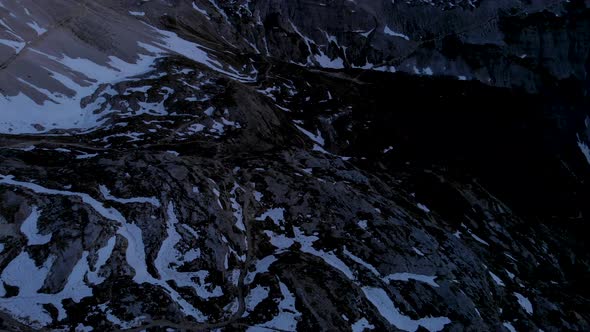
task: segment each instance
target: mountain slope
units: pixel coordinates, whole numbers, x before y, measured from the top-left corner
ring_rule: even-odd
[[[2,328],[10,330],[212,330],[475,330],[589,330],[588,248],[585,243],[590,171],[587,68],[588,61],[587,8],[583,2],[517,1],[212,1],[1,1],[0,75],[0,303]]]

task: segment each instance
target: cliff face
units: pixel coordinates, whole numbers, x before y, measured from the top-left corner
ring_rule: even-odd
[[[584,331],[590,329],[589,251],[586,240],[590,193],[590,130],[588,88],[589,9],[583,1],[253,1],[2,1],[0,7],[0,92],[0,325],[7,330],[231,330],[473,331],[504,330]]]
[[[586,78],[589,45],[587,11],[581,2],[543,1],[521,1],[441,2],[401,1],[393,4],[389,1],[342,1],[325,2],[299,1],[261,1],[256,3],[253,15],[265,28],[251,33],[259,50],[269,49],[270,54],[299,63],[315,62],[338,67],[362,67],[388,71],[400,71],[419,74],[445,75],[478,80],[491,85],[509,87],[523,87],[534,92],[547,79]]]

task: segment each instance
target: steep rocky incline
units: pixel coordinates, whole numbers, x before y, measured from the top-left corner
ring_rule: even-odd
[[[225,8],[233,14],[228,19],[240,26],[240,32],[258,52],[304,64],[311,64],[332,68],[360,68],[393,72],[400,71],[422,75],[446,75],[466,79],[475,79],[491,85],[507,87],[523,87],[530,91],[537,91],[547,79],[562,79],[572,77],[584,80],[587,76],[587,60],[590,49],[589,40],[588,12],[583,1],[544,0],[540,1],[399,1],[379,0],[290,1],[266,0],[252,3],[252,12],[238,9],[231,1]]]
[[[0,328],[13,331],[48,330],[101,331],[225,330],[276,331],[310,330],[395,331],[582,331],[590,329],[590,256],[586,240],[590,193],[590,119],[587,81],[590,13],[583,1],[245,1],[58,1],[0,0],[0,90]]]

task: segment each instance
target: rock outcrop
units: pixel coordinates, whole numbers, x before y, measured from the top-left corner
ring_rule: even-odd
[[[241,1],[5,1],[0,2],[0,17],[7,27],[2,36],[23,45],[0,41],[2,99],[0,109],[0,327],[15,331],[44,330],[106,331],[221,330],[531,331],[590,330],[589,253],[586,240],[590,193],[590,128],[587,78],[590,12],[582,1]]]

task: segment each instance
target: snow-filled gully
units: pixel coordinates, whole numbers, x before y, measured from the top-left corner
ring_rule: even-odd
[[[303,231],[297,227],[293,227],[294,238],[289,238],[284,235],[275,233],[271,231],[265,231],[266,235],[269,237],[271,244],[277,248],[276,256],[288,251],[295,243],[298,243],[302,252],[315,256],[321,259],[327,264],[339,271],[345,276],[355,285],[361,289],[367,299],[390,324],[401,330],[413,332],[422,327],[432,332],[442,330],[446,325],[451,323],[450,319],[446,317],[426,317],[415,320],[410,317],[403,314],[395,305],[385,290],[382,287],[362,285],[359,280],[355,277],[353,270],[332,251],[328,252],[314,248],[313,244],[319,237],[305,235]],[[409,273],[397,273],[382,277],[376,268],[353,254],[344,247],[343,252],[350,259],[370,271],[385,284],[389,284],[390,280],[403,281],[415,280],[429,285],[436,288],[440,286],[435,281],[436,277]],[[270,266],[275,261],[274,256],[270,256],[273,258],[268,265]]]
[[[62,292],[56,295],[50,294],[38,294],[38,290],[42,285],[48,270],[53,262],[51,257],[42,268],[37,268],[24,250],[15,263],[19,266],[17,275],[23,276],[30,275],[37,279],[29,281],[40,287],[27,286],[28,291],[15,297],[0,299],[0,307],[12,313],[17,317],[37,320],[40,326],[46,325],[52,321],[42,307],[43,303],[52,303],[59,309],[61,305],[61,300],[70,298],[78,302],[81,298],[92,296],[92,289],[82,281],[85,275],[89,280],[98,284],[102,282],[101,278],[91,271],[87,261],[88,251],[80,259],[69,278],[68,283]],[[87,194],[69,191],[50,189],[30,182],[16,181],[13,176],[0,175],[0,184],[15,186],[28,189],[38,194],[68,196],[78,197],[86,204],[90,206],[100,215],[106,219],[116,222],[119,226],[116,232],[127,240],[126,261],[135,272],[134,281],[139,284],[148,283],[164,289],[169,295],[182,309],[184,313],[203,323],[207,318],[197,309],[186,301],[179,293],[167,284],[165,280],[157,279],[150,275],[147,270],[145,252],[141,229],[137,225],[128,223],[124,216],[115,208],[107,207],[102,203]],[[98,271],[112,253],[115,242],[114,235],[104,247],[99,250],[99,259],[93,271]],[[169,226],[174,220],[171,203],[168,210]],[[59,319],[65,318],[65,312],[61,309]],[[169,239],[172,234],[169,227],[168,233]],[[164,276],[168,275],[164,271],[159,271]],[[163,246],[163,250],[167,250],[170,246]],[[5,282],[5,276],[3,272],[2,277]]]
[[[120,211],[112,207],[107,207],[101,202],[85,193],[52,189],[31,182],[19,181],[8,175],[0,175],[0,185],[14,186],[27,189],[37,194],[77,197],[104,218],[115,222],[118,226],[116,233],[125,238],[128,243],[125,254],[126,262],[135,272],[133,281],[139,284],[147,283],[162,289],[178,304],[184,314],[200,323],[207,324],[208,317],[184,299],[167,281],[173,281],[181,287],[192,287],[199,297],[206,299],[223,295],[221,288],[208,289],[201,284],[205,276],[200,272],[179,272],[173,268],[183,261],[183,254],[174,247],[182,239],[175,228],[178,223],[173,202],[163,206],[155,197],[121,198],[114,197],[105,186],[100,186],[100,190],[106,200],[116,201],[122,204],[142,203],[164,208],[166,212],[166,236],[154,262],[159,278],[152,276],[148,271],[146,263],[146,253],[141,230],[136,224],[128,222]],[[116,240],[114,234],[104,247],[98,250],[98,259],[91,270],[87,260],[89,252],[85,251],[72,272],[64,289],[58,295],[38,293],[54,261],[52,256],[40,267],[36,266],[25,250],[10,263],[0,277],[5,282],[21,289],[19,295],[11,298],[0,298],[0,307],[21,319],[37,320],[36,326],[42,327],[51,323],[52,319],[43,308],[43,304],[51,303],[59,310],[58,320],[66,319],[66,314],[61,304],[62,299],[71,299],[78,302],[83,298],[92,296],[92,285],[97,285],[105,281],[97,273],[112,254]],[[240,289],[250,284],[257,272],[266,272],[276,260],[276,256],[290,249],[293,244],[299,243],[302,252],[319,257],[329,265],[343,273],[347,278],[361,289],[367,299],[390,324],[404,331],[416,331],[420,326],[430,331],[439,331],[452,321],[445,317],[427,317],[415,320],[401,313],[382,287],[361,285],[351,268],[334,253],[316,249],[312,245],[318,238],[314,236],[307,236],[300,228],[293,228],[295,238],[290,238],[269,231],[265,232],[271,242],[278,250],[275,255],[257,262],[257,271],[253,273],[247,273],[248,259],[245,270],[241,272],[239,285]],[[261,328],[296,328],[299,313],[295,308],[293,294],[282,282],[280,286],[283,299],[280,312],[271,320],[257,327]],[[351,260],[371,271],[386,285],[392,280],[402,281],[415,280],[437,288],[436,277],[405,273],[399,273],[383,276],[371,265],[344,248],[345,255]],[[36,222],[39,212],[36,206],[22,227],[31,244],[42,244],[51,240],[51,235],[42,235],[38,233]],[[248,300],[260,302],[260,297],[267,292],[260,288],[259,293],[241,294],[238,300],[239,308],[234,314],[234,319],[247,313],[252,304]],[[239,229],[243,231],[247,229],[245,214],[235,198],[237,183],[231,191],[232,209]],[[17,281],[25,275],[33,275],[25,283]],[[4,290],[0,288],[0,294],[4,295]],[[85,276],[89,284],[84,281]]]

